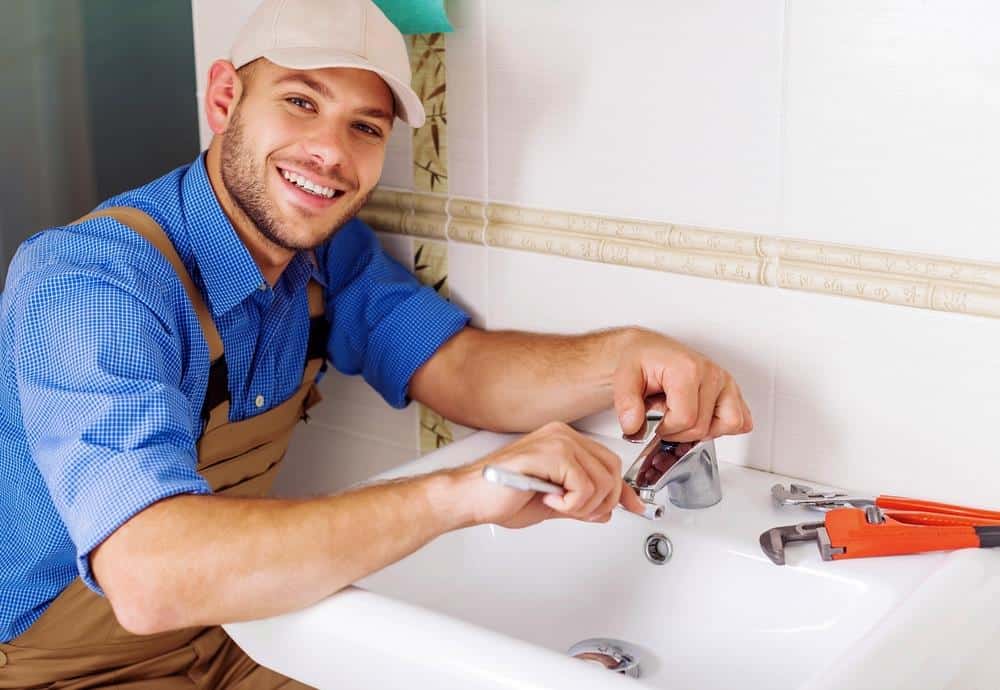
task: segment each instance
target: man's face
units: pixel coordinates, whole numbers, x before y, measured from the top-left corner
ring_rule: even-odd
[[[390,90],[378,75],[366,70],[335,68],[312,70],[289,70],[260,59],[253,67],[251,76],[222,140],[221,152],[222,181],[233,200],[267,239],[281,247],[296,251],[318,247],[365,204],[381,174],[387,140],[392,126],[393,98]]]

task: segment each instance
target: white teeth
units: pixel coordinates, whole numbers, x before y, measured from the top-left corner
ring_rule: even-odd
[[[336,195],[336,190],[315,184],[306,178],[296,173],[281,169],[282,176],[287,180],[295,184],[301,188],[313,194],[327,198],[332,198]]]

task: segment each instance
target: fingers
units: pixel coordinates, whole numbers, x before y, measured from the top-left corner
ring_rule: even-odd
[[[569,442],[568,449],[572,455],[564,486],[566,493],[562,496],[548,495],[543,500],[549,507],[585,519],[589,518],[608,498],[613,493],[617,503],[617,494],[620,477],[620,460],[609,450],[600,444],[567,427],[565,436]]]
[[[562,502],[564,511],[569,513],[574,517],[586,519],[592,516],[604,500],[608,493],[613,482],[612,478],[606,468],[601,463],[591,456],[582,455],[577,457],[577,461],[587,476],[588,481],[583,484],[580,489],[573,488],[571,484],[566,493],[560,498]],[[555,509],[559,509],[553,500],[544,501]],[[558,498],[550,495],[549,500]]]
[[[752,429],[752,419],[748,408],[742,397],[738,386],[731,379],[720,393],[715,403],[714,417],[708,432],[708,437],[714,438],[722,435],[744,433]]]
[[[634,491],[623,482],[621,459],[607,447],[561,423],[551,423],[517,441],[500,452],[501,458],[490,458],[494,462],[502,461],[505,454],[510,460],[508,468],[561,484],[564,489],[564,494],[537,494],[526,502],[516,501],[510,495],[502,498],[512,506],[500,523],[521,526],[554,517],[565,517],[583,520],[607,522],[618,503],[632,512],[642,514],[645,507]],[[554,513],[538,512],[543,506]]]
[[[591,511],[589,502],[577,512],[589,521],[606,522],[611,518],[612,511],[619,503],[627,510],[636,514],[644,514],[646,506],[633,489],[627,485],[622,477],[621,459],[608,448],[584,435],[574,432],[583,446],[593,453],[593,458],[603,463],[610,473],[610,484],[601,501]],[[591,476],[596,477],[602,473],[595,469]],[[599,489],[595,489],[594,497],[602,493]],[[582,456],[583,462],[589,462],[588,457]],[[594,485],[600,487],[599,482]]]
[[[666,336],[636,328],[621,352],[614,378],[614,403],[624,434],[629,435],[640,430],[645,410],[660,407],[665,396],[664,414],[657,431],[660,436],[671,441],[695,441],[727,434],[744,433],[752,429],[753,423],[749,410],[730,374],[702,354]]]
[[[594,458],[603,463],[608,472],[608,488],[602,499],[593,510],[589,511],[586,507],[581,513],[587,513],[587,519],[599,519],[604,522],[610,519],[611,510],[622,500],[623,488],[627,488],[622,478],[622,464],[619,456],[602,444],[579,433],[579,440],[594,454]],[[640,513],[642,509],[641,502],[632,490],[628,488],[628,491],[639,505]],[[626,507],[635,504],[630,502]],[[594,493],[603,493],[599,491]]]
[[[708,438],[715,418],[716,409],[720,402],[720,396],[725,387],[728,374],[717,367],[710,367],[703,377],[699,390],[699,408],[698,419],[692,432],[701,439]],[[738,424],[742,424],[742,413],[738,410],[740,416]]]
[[[657,431],[665,439],[675,441],[697,441],[732,434],[745,433],[753,429],[752,418],[738,386],[728,372],[706,359],[704,369],[696,375],[684,373],[675,377],[667,386],[667,411]]]
[[[620,497],[620,502],[622,506],[631,512],[641,515],[645,513],[646,505],[639,497],[632,487],[622,480],[622,485]]]
[[[613,401],[623,432],[627,434],[634,433],[640,429],[645,421],[646,409],[645,400],[646,384],[644,371],[637,360],[630,363],[624,363],[616,370],[613,381]]]
[[[611,519],[612,510],[620,503],[625,509],[640,515],[645,512],[646,506],[631,487],[626,484],[622,478],[621,459],[612,451],[597,441],[566,427],[580,445],[580,454],[576,456],[577,461],[585,468],[593,486],[592,493],[589,500],[580,502],[575,508],[571,506],[560,506],[554,497],[543,501],[554,509],[572,511],[569,516],[596,522],[606,522]]]
[[[621,460],[618,455],[602,444],[570,428],[581,444],[593,454],[595,458],[603,464],[613,476],[622,477],[621,464]]]
[[[702,400],[699,394],[701,387],[702,374],[698,362],[693,359],[685,359],[676,363],[669,371],[665,370],[662,385],[666,393],[666,409],[656,433],[667,439],[682,441],[699,440],[694,430],[701,417],[700,408],[708,402]]]
[[[521,440],[537,447],[532,454],[545,466],[535,468],[533,473],[544,474],[564,487],[565,493],[561,496],[547,494],[540,499],[543,504],[565,516],[586,519],[599,511],[608,512],[618,501],[621,489],[621,461],[616,454],[601,444],[579,433],[563,423],[552,423]],[[553,466],[553,459],[558,462]]]

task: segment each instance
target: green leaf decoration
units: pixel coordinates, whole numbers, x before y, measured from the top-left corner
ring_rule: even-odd
[[[430,100],[444,93],[446,89],[446,83],[441,83],[438,87],[431,92],[426,98],[426,100]]]

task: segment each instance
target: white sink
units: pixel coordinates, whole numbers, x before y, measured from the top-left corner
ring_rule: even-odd
[[[606,525],[556,519],[520,531],[485,525],[446,534],[409,557],[304,610],[271,619],[225,626],[240,646],[261,663],[320,688],[606,688],[610,687],[820,689],[831,688],[968,689],[1000,688],[1000,667],[992,663],[990,642],[1000,635],[1000,548],[824,563],[813,543],[790,545],[787,566],[775,566],[763,555],[757,542],[761,532],[775,526],[822,518],[817,512],[772,506],[769,487],[790,478],[722,463],[723,502],[705,510],[683,510],[670,506],[656,523],[618,510]],[[575,642],[596,636],[624,640],[640,650],[641,678],[627,679],[564,654]],[[472,461],[516,437],[482,432],[377,478],[401,476]],[[673,544],[673,557],[663,565],[650,564],[644,552],[645,538],[656,531],[667,536]],[[630,462],[637,447],[620,441],[595,436]]]

